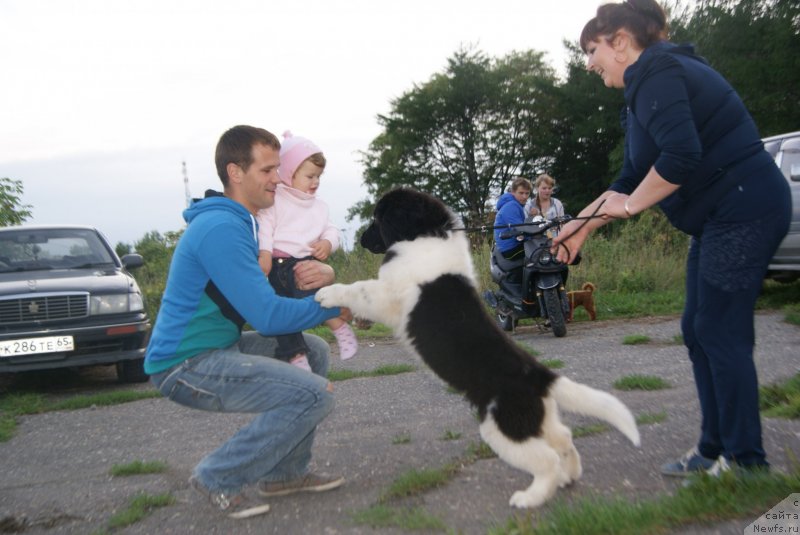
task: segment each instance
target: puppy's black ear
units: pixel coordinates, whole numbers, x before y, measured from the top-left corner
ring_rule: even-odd
[[[360,241],[361,246],[375,254],[382,254],[387,251],[387,247],[383,240],[379,229],[379,225],[375,219],[372,222],[361,236]]]

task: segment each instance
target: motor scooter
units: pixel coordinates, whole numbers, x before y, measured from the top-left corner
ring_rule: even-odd
[[[485,299],[495,312],[495,319],[504,331],[513,331],[519,320],[525,318],[543,318],[544,322],[537,322],[542,328],[550,328],[556,337],[566,336],[566,319],[569,315],[569,304],[565,286],[569,269],[567,265],[559,261],[551,251],[552,243],[552,231],[572,219],[571,216],[562,216],[548,221],[538,215],[531,220],[504,231],[500,236],[504,239],[513,237],[524,244],[524,256],[511,260],[504,257],[497,248],[493,247],[490,259],[490,270],[493,281],[499,286],[497,291],[488,290],[484,294]]]

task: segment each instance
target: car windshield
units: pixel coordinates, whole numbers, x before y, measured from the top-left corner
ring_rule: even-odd
[[[0,273],[43,270],[82,269],[114,265],[113,257],[96,232],[88,229],[21,229],[0,231]]]

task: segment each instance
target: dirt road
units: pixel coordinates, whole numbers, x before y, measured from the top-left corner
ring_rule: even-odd
[[[373,528],[355,521],[353,516],[378,504],[394,480],[410,470],[439,469],[462,457],[479,441],[476,420],[469,406],[394,342],[363,343],[359,356],[343,364],[334,356],[333,367],[368,371],[387,364],[413,364],[417,371],[391,376],[353,379],[336,383],[337,407],[317,432],[314,468],[346,476],[347,484],[334,492],[272,499],[269,515],[245,521],[232,521],[218,515],[188,489],[187,478],[198,461],[250,419],[246,416],[215,415],[187,409],[160,398],[107,407],[21,417],[15,438],[0,445],[0,532],[18,528],[29,534],[102,533],[112,515],[125,507],[137,493],[172,493],[177,502],[115,533],[221,534],[226,533],[278,534],[405,533],[402,528]],[[563,361],[560,373],[598,388],[612,390],[614,380],[633,373],[659,376],[672,386],[660,391],[613,392],[637,415],[664,413],[663,422],[642,426],[642,448],[635,448],[616,430],[575,438],[584,463],[584,477],[576,484],[560,491],[555,500],[570,500],[589,495],[619,495],[638,500],[673,491],[678,482],[659,476],[658,466],[686,450],[696,439],[699,417],[690,366],[683,347],[674,341],[680,330],[677,317],[631,321],[604,321],[570,324],[568,337],[557,339],[532,327],[522,329],[514,337],[539,352],[538,358]],[[412,497],[388,502],[392,508],[415,507],[433,517],[451,533],[481,534],[521,513],[507,506],[511,493],[530,484],[530,478],[495,458],[462,464],[446,485]],[[778,312],[757,315],[757,362],[762,385],[789,377],[799,370],[800,328],[784,323]],[[112,371],[1,379],[0,387],[6,391],[29,389],[67,395],[131,387],[116,385]],[[787,470],[787,451],[800,455],[800,422],[764,418],[765,446],[776,470]],[[165,474],[110,478],[109,468],[136,460],[163,460],[170,467]],[[753,519],[694,529],[693,533],[740,533]],[[623,345],[626,335],[648,335],[650,344]],[[566,415],[564,420],[571,426],[588,426],[599,422]],[[60,382],[56,390],[41,382]]]

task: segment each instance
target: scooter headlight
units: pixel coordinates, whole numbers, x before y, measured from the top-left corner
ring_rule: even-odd
[[[553,259],[552,255],[549,251],[545,251],[540,255],[539,259],[539,263],[542,264],[547,264],[551,263]]]

